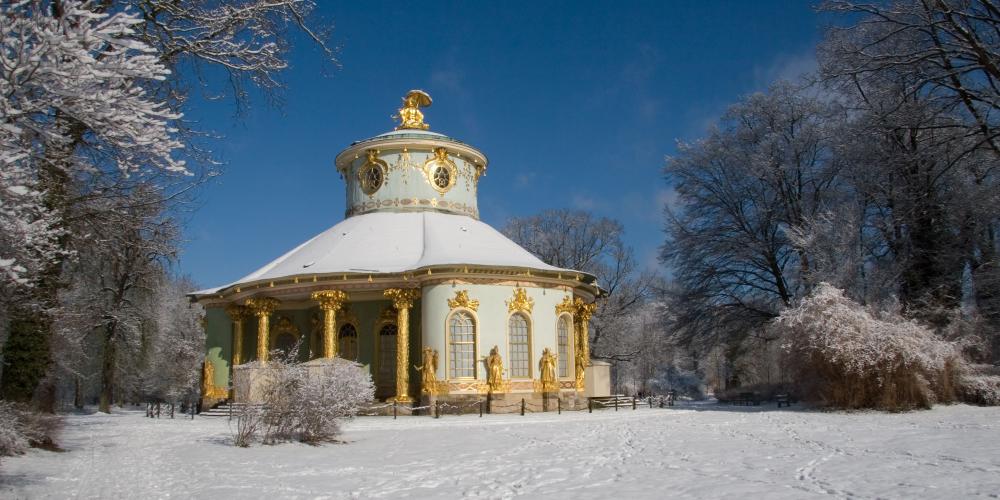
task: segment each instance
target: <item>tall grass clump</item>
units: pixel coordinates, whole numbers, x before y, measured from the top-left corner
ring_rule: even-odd
[[[827,406],[851,409],[869,408],[896,411],[918,408],[928,408],[935,403],[954,401],[964,362],[955,344],[938,338],[929,328],[895,314],[888,314],[877,317],[864,307],[845,297],[842,291],[822,282],[799,306],[785,310],[775,322],[782,339],[783,355],[799,398]]]

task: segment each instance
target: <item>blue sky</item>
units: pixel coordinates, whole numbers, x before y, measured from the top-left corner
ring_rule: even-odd
[[[352,142],[390,130],[401,96],[411,88],[425,89],[435,100],[424,112],[431,129],[479,147],[491,159],[487,175],[480,181],[480,212],[484,221],[500,228],[509,217],[528,215],[550,208],[578,208],[618,219],[625,225],[627,240],[644,266],[655,267],[658,248],[663,243],[662,208],[672,197],[661,175],[665,156],[673,154],[678,140],[695,140],[731,103],[779,78],[792,78],[814,67],[814,48],[829,18],[815,14],[809,1],[651,2],[647,3],[575,2],[320,2],[318,14],[334,23],[332,42],[339,47],[340,68],[330,71],[314,47],[297,42],[285,80],[284,105],[276,109],[257,98],[246,114],[238,118],[229,102],[193,100],[186,117],[223,137],[211,146],[225,164],[223,175],[200,191],[196,210],[186,216],[179,270],[203,286],[219,286],[241,277],[343,219],[344,186],[333,166],[334,155]]]

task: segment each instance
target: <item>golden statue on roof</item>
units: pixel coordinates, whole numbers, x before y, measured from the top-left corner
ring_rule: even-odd
[[[431,97],[425,92],[421,90],[410,90],[403,99],[403,106],[398,110],[398,114],[391,117],[401,123],[394,130],[407,129],[412,129],[427,130],[430,126],[423,122],[423,113],[418,109],[422,107],[429,107],[432,103]]]

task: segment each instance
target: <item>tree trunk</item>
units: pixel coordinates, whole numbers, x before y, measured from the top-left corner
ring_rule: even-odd
[[[79,410],[84,408],[84,404],[82,389],[82,383],[80,377],[76,376],[74,379],[74,407]]]
[[[114,338],[115,324],[112,322],[106,325],[101,374],[101,382],[99,404],[99,411],[106,413],[111,413],[111,406],[113,399],[113,395],[115,368],[115,345]]]

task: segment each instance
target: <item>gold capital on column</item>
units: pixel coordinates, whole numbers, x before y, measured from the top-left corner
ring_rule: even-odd
[[[324,358],[333,358],[337,356],[337,345],[335,339],[336,314],[347,300],[348,296],[345,292],[338,290],[325,290],[312,293],[311,298],[319,303],[320,308],[324,313],[324,321],[323,354]]]
[[[585,368],[590,365],[589,342],[589,322],[596,308],[596,304],[592,303],[585,303],[581,298],[577,297],[574,302],[575,309],[574,322],[577,331],[576,372],[576,382],[577,390],[583,390],[585,382]]]
[[[259,362],[265,363],[268,361],[269,347],[269,316],[280,303],[279,300],[269,297],[255,297],[246,300],[246,306],[258,317],[258,335],[257,358]]]
[[[384,296],[392,301],[397,311],[397,354],[396,395],[394,399],[396,402],[407,403],[414,401],[409,394],[409,310],[413,305],[414,301],[421,295],[418,289],[385,289]]]
[[[226,312],[233,323],[233,349],[231,361],[231,366],[242,364],[244,325],[244,318],[249,315],[249,311],[245,306],[241,306],[237,304],[231,304],[226,308]]]

